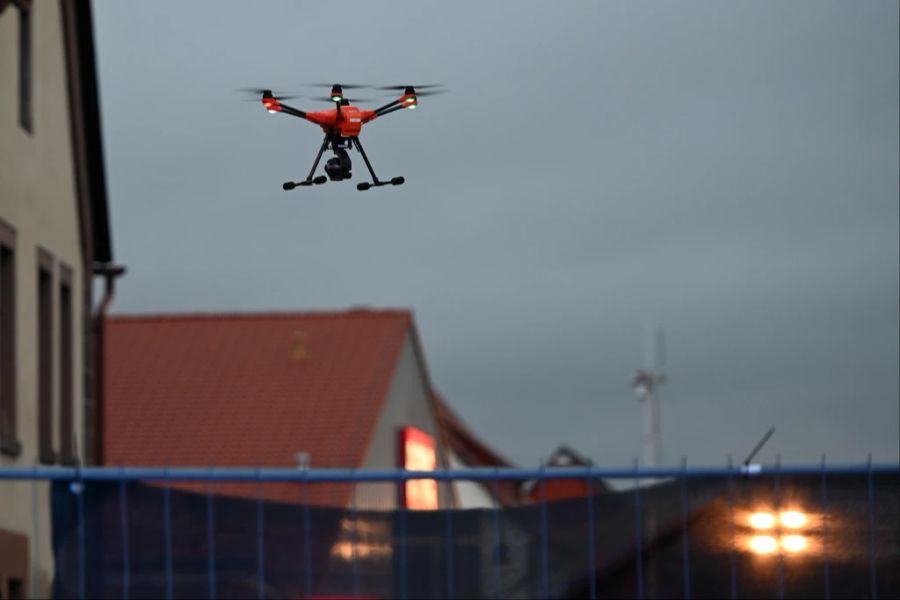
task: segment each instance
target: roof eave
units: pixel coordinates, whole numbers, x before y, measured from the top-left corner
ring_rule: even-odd
[[[90,270],[92,263],[109,263],[113,261],[103,149],[91,1],[60,0],[61,13],[65,52],[76,188],[78,200],[81,239],[86,268]]]

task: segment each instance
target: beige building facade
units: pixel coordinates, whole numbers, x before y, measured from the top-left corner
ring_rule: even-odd
[[[91,401],[91,284],[94,265],[111,263],[92,36],[90,3],[65,0],[0,0],[0,467],[58,466],[91,463],[94,423]],[[49,596],[52,570],[48,484],[23,481],[0,481],[0,598]]]

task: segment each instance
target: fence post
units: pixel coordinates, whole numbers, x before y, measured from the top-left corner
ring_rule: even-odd
[[[683,586],[684,597],[689,600],[691,597],[690,564],[689,550],[688,511],[687,479],[686,475],[687,463],[686,457],[682,457],[681,482],[680,488],[681,492],[682,526]]]
[[[39,597],[37,589],[38,584],[37,579],[37,569],[33,567],[38,564],[38,553],[37,544],[39,528],[38,501],[38,491],[37,462],[35,461],[32,466],[33,476],[31,484],[32,498],[32,540],[35,540],[31,545],[30,594],[33,598]],[[52,513],[50,520],[52,524]]]
[[[735,512],[735,497],[734,468],[733,459],[730,454],[728,457],[728,477],[730,524],[730,535],[731,539],[730,550],[730,572],[731,600],[737,600],[737,576],[736,553]]]
[[[494,537],[494,546],[492,556],[495,567],[495,581],[496,591],[495,595],[498,600],[503,598],[502,567],[501,565],[502,553],[502,540],[500,522],[500,499],[499,476],[499,468],[495,467],[495,474],[493,482],[494,492],[494,498],[492,515],[493,519]]]
[[[305,597],[308,599],[312,597],[312,584],[313,576],[312,569],[311,542],[311,524],[309,500],[309,473],[308,469],[304,469],[303,487],[304,491],[304,544],[305,576],[304,580],[305,590]]]
[[[870,452],[868,456],[867,472],[868,494],[869,540],[869,560],[870,568],[871,598],[878,599],[876,562],[875,555],[875,541],[874,498],[873,469],[872,471],[872,455]]]
[[[124,468],[120,463],[119,468],[121,478],[119,482],[120,508],[120,519],[121,537],[123,561],[122,584],[122,596],[123,600],[128,600],[130,591],[130,553],[128,523],[128,512],[127,491],[126,487],[127,483],[124,477]]]
[[[546,600],[550,598],[549,567],[549,538],[547,512],[547,482],[544,471],[546,464],[542,461],[540,467],[539,475],[538,479],[541,490],[540,521],[541,545],[541,564],[543,591],[543,596]]]
[[[163,490],[164,516],[165,561],[165,582],[166,596],[167,600],[172,600],[173,596],[173,587],[172,542],[171,519],[171,504],[169,478],[169,468],[167,463],[165,469],[164,486]]]
[[[398,516],[400,521],[399,534],[400,551],[399,564],[399,583],[400,599],[405,600],[407,596],[407,512],[405,501],[400,503]],[[398,500],[405,499],[406,495],[406,479],[401,475],[399,482],[401,489],[397,496]]]
[[[588,566],[589,588],[589,596],[591,600],[596,600],[596,549],[595,532],[596,524],[594,503],[595,499],[594,491],[595,487],[594,480],[590,474],[590,466],[588,466],[587,485],[588,535]]]
[[[257,592],[259,600],[262,600],[265,596],[265,563],[264,528],[264,506],[262,496],[262,485],[260,469],[258,467],[256,471],[257,487],[256,491],[257,493],[257,558]]]
[[[207,568],[208,566],[208,581],[209,593],[211,600],[215,600],[216,596],[216,577],[215,573],[216,569],[215,556],[215,523],[214,502],[213,487],[214,483],[212,466],[210,466],[207,484],[207,533],[208,555]]]
[[[645,597],[644,596],[643,565],[643,546],[642,513],[640,485],[639,462],[637,457],[634,462],[635,483],[634,490],[635,535],[636,552],[637,592],[636,597],[641,600]]]
[[[830,567],[828,549],[828,523],[829,517],[826,460],[825,454],[822,454],[821,465],[822,512],[822,545],[824,569],[824,596],[825,600],[830,600],[831,596],[830,573]]]
[[[453,507],[449,506],[445,508],[445,540],[446,562],[446,583],[447,597],[452,600],[455,596],[454,565],[454,550],[453,511]],[[447,486],[452,489],[453,482],[448,479]],[[445,472],[447,471],[445,466]]]
[[[73,490],[76,494],[79,520],[78,533],[79,563],[79,580],[78,584],[79,596],[82,600],[87,597],[86,590],[86,526],[84,510],[84,496],[86,487],[82,481],[80,463],[76,465],[76,479],[74,483]]]
[[[784,571],[784,551],[780,542],[781,534],[781,525],[779,520],[777,526],[777,530],[779,534],[779,541],[777,549],[778,555],[777,574],[778,596],[779,600],[783,600],[785,592]],[[781,474],[781,462],[780,455],[776,455],[775,486],[775,513],[777,519],[782,507]]]
[[[358,539],[358,532],[359,526],[358,519],[357,500],[356,495],[359,488],[358,484],[353,484],[351,494],[351,562],[351,572],[352,592],[353,598],[358,598],[359,594]],[[352,474],[356,475],[355,468]]]

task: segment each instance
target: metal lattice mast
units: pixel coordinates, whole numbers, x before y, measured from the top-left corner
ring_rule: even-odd
[[[648,322],[646,329],[645,354],[645,367],[637,371],[632,381],[632,386],[638,400],[644,404],[643,447],[644,467],[653,468],[661,466],[663,462],[661,425],[660,388],[666,382],[667,378],[663,371],[665,364],[665,333],[663,329]]]

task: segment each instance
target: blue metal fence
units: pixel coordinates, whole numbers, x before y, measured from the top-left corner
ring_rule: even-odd
[[[523,469],[466,469],[424,472],[398,470],[136,467],[70,467],[0,468],[0,480],[51,481],[52,532],[55,561],[54,595],[58,597],[319,597],[687,597],[895,597],[900,595],[900,507],[900,466],[883,464],[828,465],[808,466],[697,467],[612,469],[591,467]],[[597,480],[633,483],[630,488],[552,501],[544,484],[533,505],[415,511],[399,508],[378,511],[358,507],[354,495],[347,506],[319,506],[309,501],[312,486],[376,483],[397,487],[412,479],[481,482],[498,497],[500,481],[512,480],[538,485],[560,480],[584,482],[590,491]],[[268,501],[264,489],[269,484],[297,485],[296,502]],[[218,492],[218,484],[241,483],[257,491],[238,499]],[[187,482],[204,486],[205,492],[178,486]],[[31,495],[35,514],[40,497]]]

